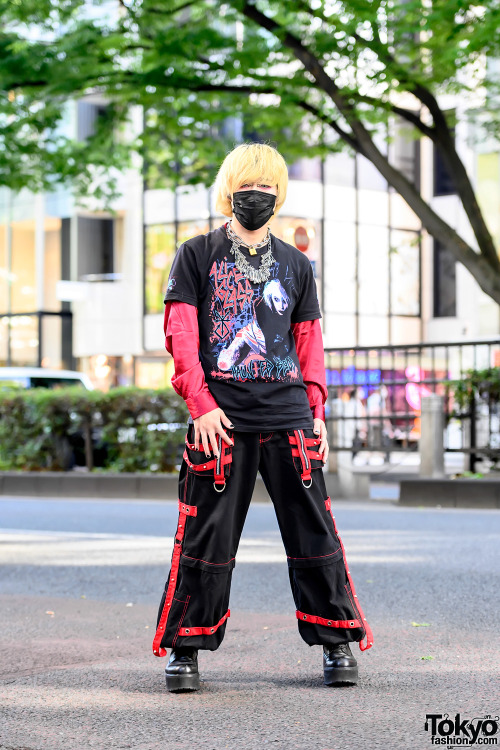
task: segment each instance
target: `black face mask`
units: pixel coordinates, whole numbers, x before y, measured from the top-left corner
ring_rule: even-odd
[[[238,191],[233,194],[233,213],[243,227],[249,230],[256,230],[264,226],[274,213],[274,208],[277,196],[257,190],[250,190],[246,191]]]

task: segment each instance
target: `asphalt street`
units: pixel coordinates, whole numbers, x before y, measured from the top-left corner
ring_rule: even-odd
[[[158,604],[168,571],[177,516],[177,502],[4,498],[0,498],[0,649],[0,749],[5,750],[67,750],[93,748],[133,748],[137,750],[255,750],[267,746],[281,750],[351,750],[376,748],[424,750],[434,746],[424,724],[429,713],[470,718],[499,714],[499,565],[500,511],[405,508],[387,502],[334,502],[334,513],[360,601],[374,633],[374,648],[362,653],[355,644],[353,650],[361,670],[358,687],[330,688],[323,685],[320,647],[309,647],[299,638],[284,553],[272,505],[252,503],[236,560],[227,632],[219,651],[199,653],[202,688],[198,693],[170,694],[165,689],[163,670],[167,660],[154,657],[151,648]]]

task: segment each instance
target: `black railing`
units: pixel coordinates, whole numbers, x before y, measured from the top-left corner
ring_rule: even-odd
[[[445,423],[445,450],[470,454],[469,465],[472,472],[479,457],[500,460],[500,412],[498,403],[487,399],[477,399],[466,412],[456,405],[448,381],[460,381],[468,368],[476,370],[500,366],[500,338],[496,340],[449,343],[429,343],[324,350],[329,395],[326,407],[326,415],[331,451],[379,451],[388,455],[392,451],[414,451],[420,438],[420,405],[422,396],[433,393],[443,396]]]

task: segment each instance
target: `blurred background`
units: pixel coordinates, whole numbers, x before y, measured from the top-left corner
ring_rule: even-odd
[[[500,248],[499,42],[494,3],[446,3],[444,7],[418,2],[383,3],[283,2],[175,3],[129,2],[67,2],[7,4],[2,34],[0,170],[0,368],[24,368],[4,374],[26,385],[62,384],[49,370],[75,370],[86,387],[106,392],[121,385],[168,390],[174,363],[164,348],[163,299],[174,254],[183,241],[215,228],[227,219],[215,211],[211,184],[224,154],[240,142],[263,141],[278,147],[288,161],[290,181],[287,200],[270,230],[301,250],[312,262],[321,308],[329,393],[327,417],[332,421],[332,448],[379,453],[382,462],[390,451],[410,450],[420,439],[420,398],[428,393],[443,395],[449,451],[468,451],[469,468],[474,469],[478,447],[498,452],[498,367],[500,363]],[[37,380],[41,373],[25,368],[45,368],[48,377]],[[470,386],[473,373],[482,385]]]

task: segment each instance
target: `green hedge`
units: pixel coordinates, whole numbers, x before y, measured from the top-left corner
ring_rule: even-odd
[[[185,403],[172,389],[154,390],[127,386],[113,389],[106,393],[99,391],[87,391],[78,386],[49,390],[40,388],[27,390],[21,388],[1,386],[0,391],[0,470],[50,471],[66,470],[78,463],[86,465],[89,470],[125,472],[174,472],[181,454],[189,414]]]

